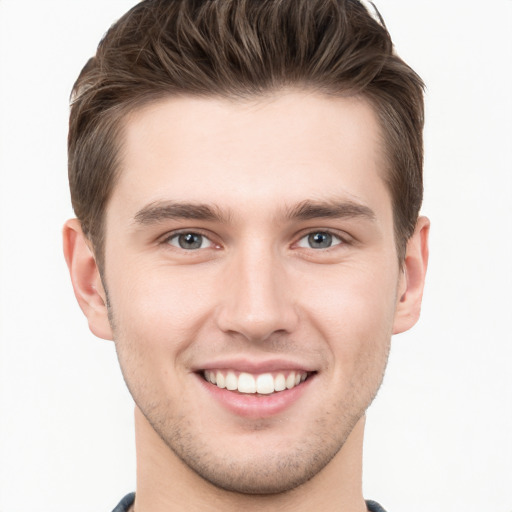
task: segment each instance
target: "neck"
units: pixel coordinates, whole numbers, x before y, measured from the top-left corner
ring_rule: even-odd
[[[282,512],[298,512],[316,510],[328,512],[364,512],[366,508],[362,495],[362,449],[365,417],[361,418],[352,431],[342,448],[322,471],[305,483],[287,493],[267,495],[249,495],[223,490],[204,480],[180,460],[168,447],[157,434],[137,407],[135,411],[135,419],[137,454],[137,489],[135,507],[136,512],[175,512],[200,510],[202,512],[218,511],[231,512],[242,510],[246,512],[257,512],[269,510],[278,510]]]

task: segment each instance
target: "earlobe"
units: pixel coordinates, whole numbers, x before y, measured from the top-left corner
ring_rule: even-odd
[[[108,317],[108,311],[106,303],[106,296],[94,254],[87,238],[83,233],[78,219],[70,219],[65,224],[63,230],[63,246],[65,259],[68,266],[75,295],[80,306],[88,321],[91,332],[102,339],[113,340],[112,333]]]
[[[424,217],[420,217],[417,222],[415,231],[409,240],[407,244],[403,273],[400,284],[399,295],[399,300],[396,310],[393,328],[393,334],[397,334],[405,331],[411,328],[417,321],[420,314],[425,278],[428,262],[428,238],[430,226],[430,222],[428,218]]]

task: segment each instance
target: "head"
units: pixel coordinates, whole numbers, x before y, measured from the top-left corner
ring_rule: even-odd
[[[422,192],[422,82],[394,53],[388,31],[355,0],[246,0],[152,1],[138,4],[111,28],[75,84],[69,135],[69,169],[73,204],[78,218],[65,229],[65,251],[79,302],[95,335],[115,340],[122,371],[137,406],[139,432],[163,453],[217,488],[249,494],[276,494],[299,487],[345,458],[348,447],[382,381],[391,335],[410,328],[418,317],[426,265],[428,221],[418,218]]]
[[[120,172],[119,158],[123,141],[123,122],[129,114],[148,104],[167,97],[192,96],[198,97],[255,98],[290,87],[336,96],[360,96],[371,104],[379,120],[386,163],[383,173],[392,198],[397,256],[402,263],[407,241],[414,231],[422,200],[423,126],[423,84],[417,74],[394,53],[391,38],[382,21],[371,16],[360,2],[355,0],[215,1],[177,1],[147,0],[137,5],[112,26],[99,45],[96,55],[86,64],[73,89],[68,143],[70,187],[73,207],[85,233],[93,244],[100,268],[103,263],[103,246],[105,209]]]

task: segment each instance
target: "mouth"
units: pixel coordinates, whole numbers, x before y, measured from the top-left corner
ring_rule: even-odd
[[[213,369],[209,370],[202,370],[200,373],[204,380],[220,389],[224,389],[236,393],[250,395],[274,395],[297,387],[309,379],[316,372],[309,372],[301,370],[293,370],[270,372],[255,374],[228,369]]]

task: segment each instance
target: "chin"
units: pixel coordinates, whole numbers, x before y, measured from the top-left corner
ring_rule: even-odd
[[[311,464],[310,457],[303,459],[304,454],[295,454],[294,456],[282,457],[278,460],[271,456],[267,456],[264,460],[256,461],[252,460],[241,463],[230,461],[224,461],[215,465],[195,464],[192,468],[203,480],[220,489],[238,494],[253,495],[274,495],[288,492],[304,484],[321,471],[330,460],[324,461],[318,460]]]
[[[259,432],[254,431],[247,436],[243,436],[238,439],[217,439],[214,447],[211,435],[206,436],[190,428],[190,423],[175,424],[172,429],[167,428],[159,429],[159,424],[153,424],[154,429],[170,450],[176,456],[198,476],[216,488],[235,493],[247,495],[274,495],[289,492],[304,484],[319,474],[340,451],[360,416],[355,415],[352,420],[345,423],[345,428],[339,428],[325,420],[315,420],[315,428],[297,432],[297,436],[281,434],[280,439],[265,429]]]

